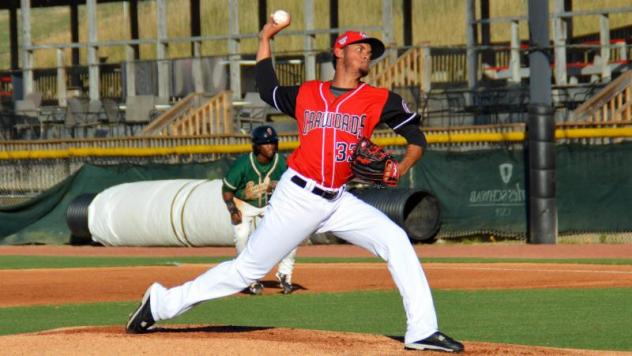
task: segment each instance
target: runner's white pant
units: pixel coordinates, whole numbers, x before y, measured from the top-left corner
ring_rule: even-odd
[[[438,325],[430,289],[420,263],[404,231],[377,209],[363,202],[348,192],[344,192],[335,200],[327,200],[312,193],[313,182],[303,177],[309,183],[304,189],[289,180],[298,173],[289,168],[283,175],[272,196],[261,223],[251,236],[244,250],[233,260],[224,262],[210,269],[195,279],[168,290],[157,282],[151,286],[150,299],[152,314],[156,321],[174,318],[201,302],[238,293],[254,281],[262,278],[285,256],[313,233],[329,231],[351,243],[362,247],[386,261],[393,279],[402,297],[407,319],[406,343],[423,339],[438,330]]]
[[[237,205],[241,213],[242,221],[239,225],[233,225],[235,246],[238,254],[240,254],[245,248],[249,237],[259,224],[264,214],[265,207],[259,208],[240,200],[236,199]],[[282,259],[278,266],[278,272],[287,276],[288,283],[291,283],[292,274],[295,262],[295,257],[297,249],[296,247],[286,256]]]

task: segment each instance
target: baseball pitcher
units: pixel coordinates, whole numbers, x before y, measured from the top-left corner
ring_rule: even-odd
[[[439,331],[432,295],[425,274],[406,233],[383,213],[349,193],[346,185],[354,176],[351,166],[357,148],[362,139],[369,139],[377,124],[385,124],[407,140],[406,152],[398,164],[391,159],[385,161],[382,181],[392,185],[420,159],[426,145],[425,135],[419,130],[420,116],[410,111],[399,95],[385,89],[373,87],[360,80],[368,74],[371,60],[380,57],[385,49],[383,42],[360,32],[349,31],[339,35],[332,49],[335,71],[332,81],[309,80],[298,86],[280,86],[272,64],[270,39],[290,23],[275,23],[271,17],[260,33],[256,69],[257,86],[262,99],[279,110],[295,118],[298,126],[299,146],[288,158],[288,167],[274,190],[265,215],[242,252],[235,259],[216,266],[194,280],[169,290],[158,283],[151,285],[127,325],[128,333],[144,332],[156,322],[178,316],[200,302],[236,293],[263,276],[312,233],[330,232],[351,243],[364,248],[384,260],[401,295],[407,319],[404,347],[408,349],[460,352],[464,349],[462,344]]]
[[[263,216],[270,195],[282,174],[287,168],[284,158],[278,154],[278,135],[272,126],[264,125],[256,128],[251,132],[252,146],[252,152],[238,158],[228,172],[223,181],[223,197],[232,220],[235,245],[238,255],[243,251],[250,235],[254,230]],[[284,294],[289,294],[294,290],[291,281],[295,259],[296,249],[294,249],[280,262],[276,276]],[[257,279],[248,286],[250,294],[257,295],[262,294],[263,284]]]

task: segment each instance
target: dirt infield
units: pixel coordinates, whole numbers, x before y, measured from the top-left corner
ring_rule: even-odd
[[[95,302],[129,301],[138,299],[152,282],[158,281],[166,286],[175,286],[193,278],[205,271],[212,265],[191,264],[176,266],[93,268],[12,270],[0,270],[0,307]],[[563,264],[516,264],[510,263],[470,264],[426,263],[424,268],[432,288],[447,289],[595,288],[618,287],[632,287],[632,266],[581,265]],[[396,288],[384,263],[332,263],[328,264],[297,264],[293,277],[297,288],[295,294],[367,290],[384,290]],[[280,293],[272,273],[264,277],[264,294]]]
[[[9,354],[38,354],[44,349],[56,354],[198,354],[204,350],[211,354],[304,355],[385,355],[412,354],[403,351],[401,341],[386,336],[277,328],[252,328],[215,325],[197,325],[163,329],[156,333],[132,336],[124,334],[122,326],[77,328],[0,337],[0,349]],[[159,281],[168,286],[179,284],[205,271],[210,265],[185,264],[169,266],[65,269],[0,270],[0,307],[137,300],[150,282]],[[632,266],[520,263],[467,264],[423,263],[431,287],[438,289],[573,288],[632,287]],[[386,290],[395,288],[384,263],[354,263],[302,264],[298,263],[293,279],[299,287],[296,294],[360,290]],[[424,257],[582,258],[629,258],[632,254],[632,245],[561,245],[545,246],[515,245],[429,246],[417,246],[418,255]],[[190,256],[194,255],[223,256],[233,255],[233,248],[130,248],[21,246],[17,247],[0,247],[0,255]],[[604,354],[603,352],[466,342],[467,354],[574,355]],[[304,246],[299,249],[299,257],[331,257],[370,256],[367,252],[353,246]],[[269,274],[264,280],[267,287],[263,293],[280,293]]]

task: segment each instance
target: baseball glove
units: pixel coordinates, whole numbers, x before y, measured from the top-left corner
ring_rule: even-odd
[[[358,143],[355,151],[352,156],[351,167],[356,179],[368,183],[384,186],[396,186],[399,179],[399,174],[398,163],[390,154],[386,152],[379,146],[375,144],[366,138],[362,138]]]

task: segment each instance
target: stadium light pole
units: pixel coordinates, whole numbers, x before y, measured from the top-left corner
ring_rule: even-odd
[[[555,125],[552,113],[551,86],[551,77],[549,35],[549,13],[547,0],[529,0],[528,9],[530,44],[529,57],[530,69],[529,74],[530,96],[527,128],[528,132],[528,160],[529,164],[528,185],[529,189],[528,226],[528,242],[536,244],[555,244],[557,235],[557,214],[555,194]]]

